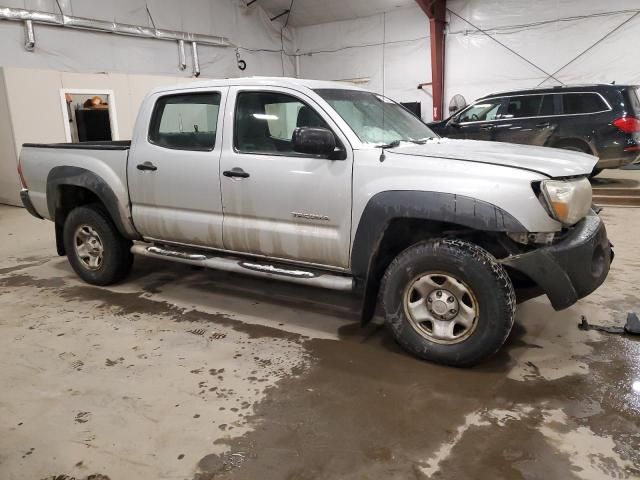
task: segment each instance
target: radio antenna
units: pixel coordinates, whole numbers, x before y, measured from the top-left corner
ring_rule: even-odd
[[[382,119],[383,143],[387,142],[384,137],[386,131],[385,128],[385,60],[386,38],[386,12],[383,12],[383,31],[382,54]]]

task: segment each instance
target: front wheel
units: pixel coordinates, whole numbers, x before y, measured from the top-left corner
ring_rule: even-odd
[[[88,283],[101,286],[113,284],[124,278],[130,271],[133,261],[133,256],[130,251],[132,242],[122,237],[104,209],[99,205],[88,205],[75,208],[70,212],[65,221],[63,234],[65,248],[69,262],[74,270],[82,279]]]
[[[395,258],[388,267],[382,282],[382,302],[386,323],[400,345],[415,355],[427,360],[454,366],[472,366],[491,356],[503,345],[513,326],[516,301],[512,283],[506,272],[493,256],[478,246],[465,241],[450,239],[441,239],[421,242],[408,248]]]

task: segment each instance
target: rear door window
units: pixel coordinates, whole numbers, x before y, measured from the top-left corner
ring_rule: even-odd
[[[586,92],[588,93],[566,93],[562,94],[562,105],[564,114],[578,114],[593,113],[608,110],[608,106],[599,94]]]
[[[206,92],[164,96],[157,101],[152,116],[149,132],[149,141],[154,144],[166,148],[185,150],[208,151],[213,149],[215,143],[218,114],[220,104],[221,94],[217,92]]]
[[[543,105],[543,95],[527,95],[523,96],[517,96],[509,98],[505,112],[501,118],[516,118],[533,117],[538,116]]]

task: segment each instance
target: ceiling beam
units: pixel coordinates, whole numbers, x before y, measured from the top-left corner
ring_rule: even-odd
[[[433,105],[433,120],[437,121],[443,119],[444,74],[445,47],[444,40],[445,15],[446,11],[446,0],[416,0],[416,2],[425,13],[429,19],[431,68],[432,82],[431,81]]]
[[[428,17],[430,19],[436,19],[440,21],[445,21],[446,0],[416,0],[416,2],[421,8]]]

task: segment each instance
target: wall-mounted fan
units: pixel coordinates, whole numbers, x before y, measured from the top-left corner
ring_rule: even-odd
[[[467,103],[464,97],[460,94],[455,94],[452,98],[449,104],[449,113],[450,115],[454,114],[462,109],[467,106]]]

